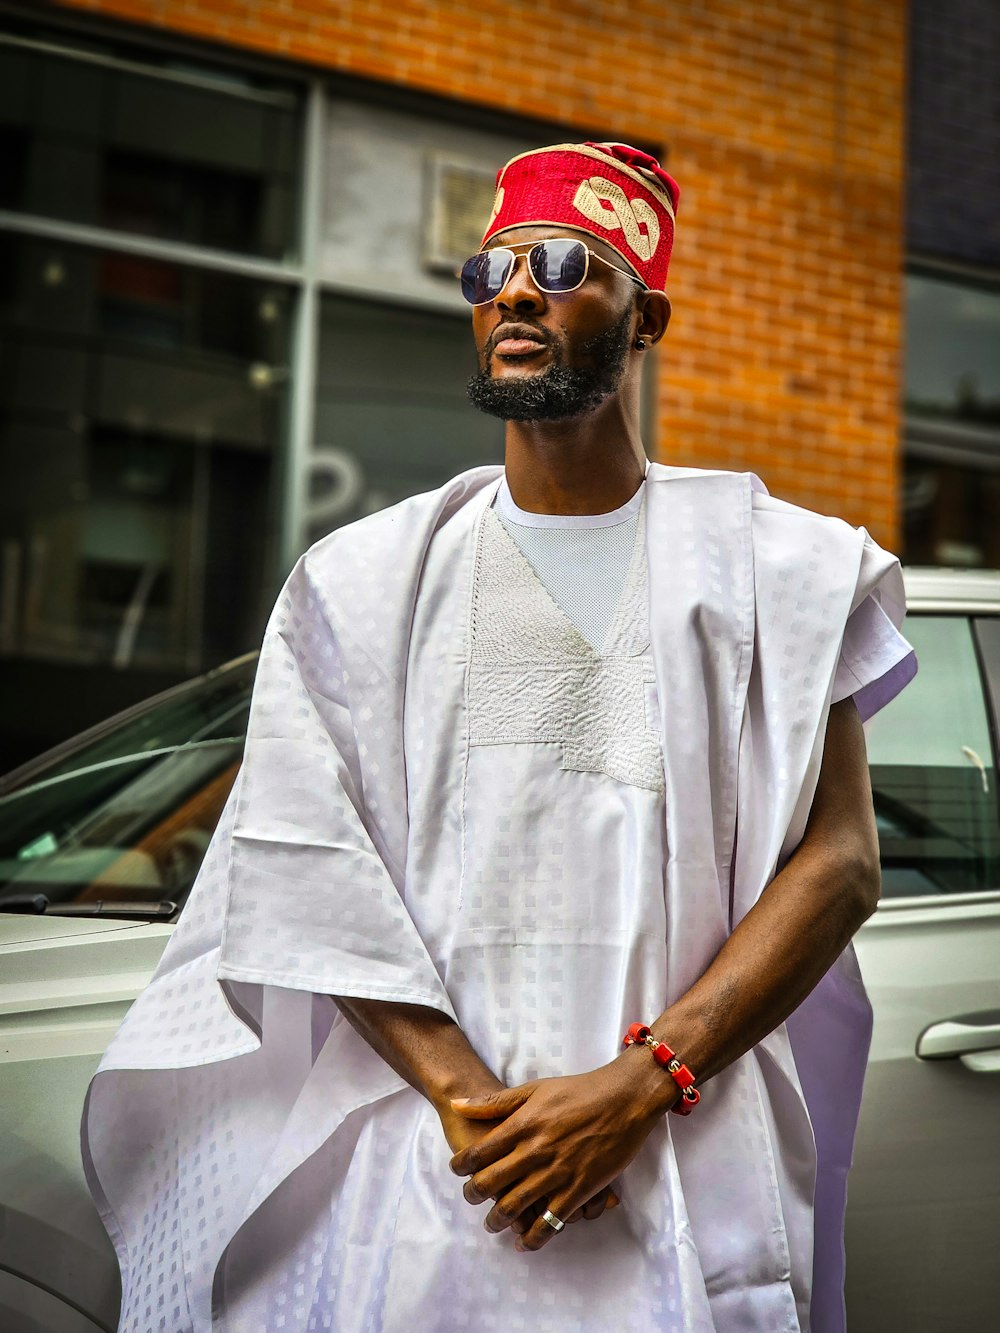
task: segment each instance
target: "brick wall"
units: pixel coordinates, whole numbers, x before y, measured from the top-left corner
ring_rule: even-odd
[[[664,461],[755,469],[777,495],[863,523],[885,544],[897,543],[904,86],[906,11],[904,0],[510,0],[338,0],[62,0],[71,7],[530,116],[608,128],[616,137],[668,145],[668,166],[683,188],[671,285],[675,318],[657,365],[658,449]]]

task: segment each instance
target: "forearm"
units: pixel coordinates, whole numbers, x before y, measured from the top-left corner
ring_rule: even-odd
[[[351,997],[334,996],[335,1001],[345,1017],[373,1049],[402,1077],[438,1109],[447,1107],[450,1097],[467,1096],[493,1091],[503,1086],[477,1055],[462,1030],[447,1015],[423,1006]]]
[[[878,849],[861,727],[852,701],[832,709],[823,769],[806,832],[801,845],[736,928],[700,979],[651,1024],[654,1036],[672,1046],[702,1085],[780,1025],[815,987],[877,904],[879,881]],[[674,1089],[656,1083],[656,1071],[644,1068],[646,1094],[670,1102]]]
[[[669,1007],[653,1025],[654,1035],[684,1048],[681,1056],[702,1083],[721,1071],[778,1026],[796,1009],[838,958],[870,911],[855,888],[865,872],[861,866],[852,871],[845,865],[831,867],[820,859],[804,858],[777,877],[733,933],[706,972],[677,1003]]]

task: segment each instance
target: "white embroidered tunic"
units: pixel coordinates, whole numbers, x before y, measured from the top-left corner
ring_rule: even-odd
[[[592,1068],[613,1056],[628,1021],[663,1007],[664,863],[663,774],[649,645],[645,540],[641,515],[622,594],[601,654],[570,624],[491,509],[484,514],[476,553],[468,640],[468,751],[459,849],[419,817],[421,853],[409,889],[410,909],[440,968],[465,1033],[490,1068],[508,1083]],[[634,1204],[567,1231],[563,1254],[517,1255],[512,1236],[492,1237],[481,1228],[486,1208],[472,1210],[462,1199],[435,1113],[410,1089],[369,1111],[343,1185],[359,1203],[374,1190],[392,1200],[395,1216],[375,1232],[358,1235],[356,1213],[333,1209],[305,1242],[304,1261],[325,1243],[314,1303],[342,1333],[530,1329],[546,1332],[674,1329],[682,1300],[670,1231],[643,1228]],[[440,886],[452,880],[456,849],[462,857],[461,883],[452,912],[441,913]],[[434,684],[435,668],[417,666],[412,685],[414,701]],[[426,786],[419,755],[410,770],[417,790]],[[652,1152],[647,1170],[661,1171]],[[600,1282],[590,1280],[599,1261]]]
[[[333,536],[302,560],[278,603],[261,656],[245,764],[186,910],[151,986],[136,1003],[93,1083],[83,1133],[89,1179],[123,1263],[123,1329],[306,1333],[509,1333],[728,1333],[838,1330],[842,1185],[865,1050],[863,992],[848,954],[797,1017],[804,1042],[794,1056],[784,1026],[711,1082],[696,1116],[662,1119],[622,1178],[622,1207],[569,1228],[537,1255],[520,1255],[464,1201],[435,1112],[349,1028],[329,994],[425,1003],[456,1018],[487,1065],[507,1083],[592,1069],[616,1056],[626,1025],[655,1017],[699,975],[802,833],[840,646],[858,691],[885,702],[912,672],[908,647],[893,628],[901,613],[897,564],[862,534],[763,497],[752,510],[749,479],[652,467],[621,599],[600,654],[571,626],[490,507],[500,476],[484,469]],[[830,1041],[815,1039],[829,1009],[839,1027],[837,1079],[825,1082]],[[813,1282],[813,1188],[826,1228]]]

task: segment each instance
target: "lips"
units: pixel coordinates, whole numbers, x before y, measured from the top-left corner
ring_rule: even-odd
[[[546,348],[547,340],[529,325],[505,324],[498,327],[492,338],[492,353],[502,357],[530,357],[538,354]]]
[[[535,340],[525,339],[508,339],[502,340],[496,344],[494,350],[497,355],[504,356],[520,356],[533,355],[543,350],[546,345]]]

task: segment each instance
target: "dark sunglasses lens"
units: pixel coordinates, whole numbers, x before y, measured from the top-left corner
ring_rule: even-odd
[[[461,286],[463,295],[467,301],[473,304],[481,304],[494,299],[502,289],[508,278],[515,258],[510,250],[500,248],[483,252],[473,256],[464,263],[461,272]]]
[[[551,292],[564,292],[572,290],[581,285],[587,271],[587,251],[583,242],[567,239],[544,240],[530,251],[529,265],[532,275],[538,287]]]

